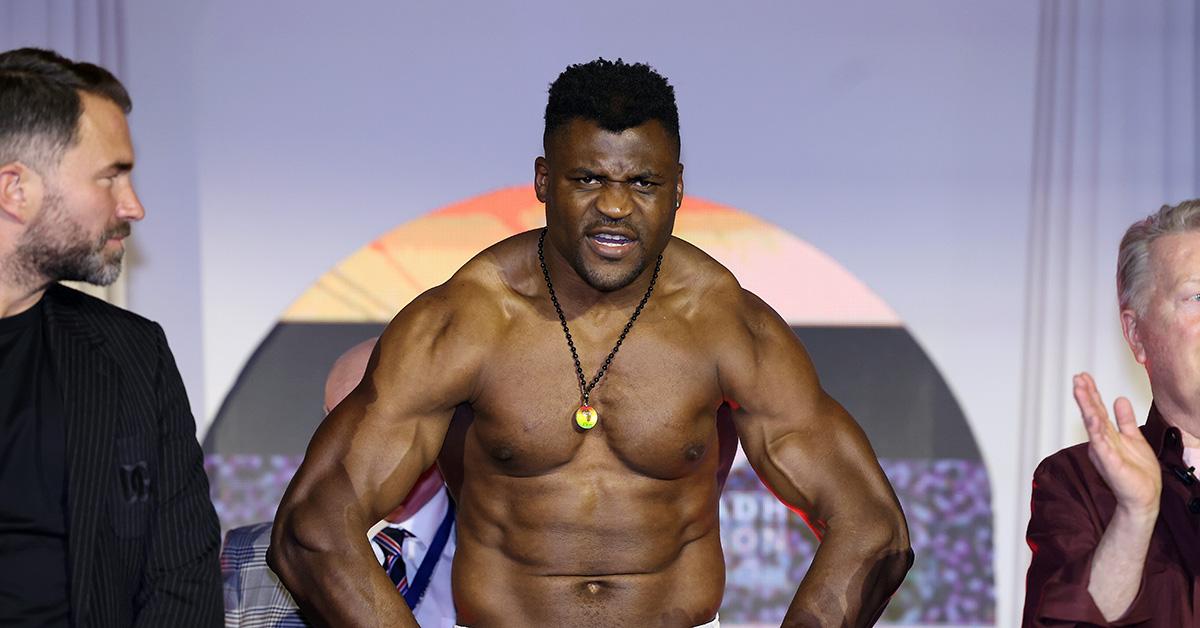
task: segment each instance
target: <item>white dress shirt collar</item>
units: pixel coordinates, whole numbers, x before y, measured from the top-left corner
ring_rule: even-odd
[[[427,547],[431,545],[434,538],[446,515],[449,504],[449,499],[445,488],[442,488],[416,513],[412,517],[392,526],[402,528],[412,534],[417,540]]]

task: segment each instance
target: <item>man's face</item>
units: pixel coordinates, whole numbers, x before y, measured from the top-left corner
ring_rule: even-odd
[[[545,203],[549,242],[591,287],[601,291],[612,291],[630,285],[665,248],[671,235],[676,210],[683,193],[682,171],[676,144],[659,122],[653,120],[617,133],[604,130],[593,122],[576,118],[553,133],[546,148],[547,155],[535,161],[535,187],[539,200]]]
[[[101,285],[111,284],[118,277],[124,252],[123,239],[131,234],[130,222],[142,219],[144,212],[132,184],[133,149],[124,113],[111,101],[87,94],[81,94],[82,113],[79,124],[79,142],[65,150],[58,167],[42,175],[41,207],[17,242],[15,261],[44,280],[79,280]]]
[[[1135,357],[1146,367],[1156,398],[1168,397],[1175,406],[1186,409],[1200,408],[1200,231],[1159,237],[1149,247],[1150,270],[1149,285],[1145,293],[1145,309],[1140,315],[1126,310],[1122,315]],[[1128,332],[1131,316],[1135,319],[1133,335]]]

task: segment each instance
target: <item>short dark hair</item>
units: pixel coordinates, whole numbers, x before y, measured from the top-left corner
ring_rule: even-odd
[[[652,120],[658,120],[675,142],[677,150],[680,145],[679,122],[674,90],[667,80],[647,64],[639,63],[629,64],[620,59],[611,61],[599,58],[590,62],[568,66],[551,85],[545,115],[544,146],[547,146],[553,132],[573,119],[578,118],[594,122],[607,131],[620,132]]]
[[[66,149],[78,142],[78,125],[82,112],[81,91],[101,97],[114,103],[127,115],[133,107],[127,91],[113,74],[101,67],[90,63],[72,61],[52,51],[34,48],[23,48],[0,53],[0,164],[19,160],[35,170],[46,172],[56,167]]]

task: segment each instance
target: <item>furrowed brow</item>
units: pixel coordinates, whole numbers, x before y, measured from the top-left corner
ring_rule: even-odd
[[[604,179],[608,178],[604,175],[599,174],[590,168],[581,167],[570,170],[568,173],[568,177],[575,178],[592,178]]]

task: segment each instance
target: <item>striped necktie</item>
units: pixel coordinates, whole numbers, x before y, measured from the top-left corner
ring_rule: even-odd
[[[409,586],[402,549],[403,540],[413,534],[399,528],[385,527],[372,539],[382,551],[384,558],[383,567],[401,595],[407,595]]]

